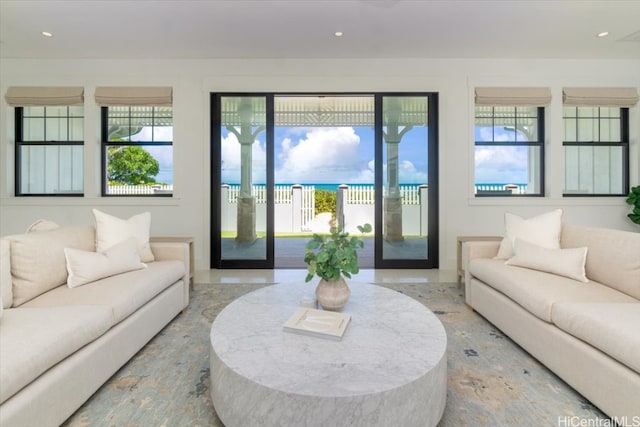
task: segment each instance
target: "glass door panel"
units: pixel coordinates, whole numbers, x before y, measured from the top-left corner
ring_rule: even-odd
[[[314,233],[328,234],[332,223],[355,235],[360,235],[357,226],[367,223],[373,225],[375,221],[374,198],[374,95],[361,94],[317,95],[288,94],[274,96],[274,147],[275,267],[306,268],[304,261],[304,246]],[[359,250],[359,268],[374,268],[374,234],[368,234],[365,238],[365,247]]]
[[[267,119],[266,96],[220,96],[220,160],[219,164],[220,184],[219,200],[220,218],[220,262],[239,260],[252,260],[267,261],[269,253],[267,241],[268,208],[266,123]],[[234,267],[233,262],[227,266]]]
[[[429,260],[429,180],[428,165],[429,159],[428,96],[417,96],[401,95],[399,96],[382,96],[382,189],[381,226],[382,237],[379,246],[381,250],[380,266],[389,267],[424,267],[424,261]]]

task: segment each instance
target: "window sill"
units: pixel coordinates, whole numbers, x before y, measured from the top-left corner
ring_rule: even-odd
[[[54,197],[40,196],[30,196],[26,197],[8,197],[0,198],[0,205],[5,206],[104,206],[179,206],[182,199],[174,197],[137,197],[133,196],[121,197],[116,196],[102,197],[70,197],[58,196]]]
[[[622,196],[608,196],[602,197],[594,196],[576,197],[578,196],[564,197],[539,197],[535,196],[523,197],[516,196],[496,197],[476,197],[468,198],[468,205],[471,206],[567,206],[621,206],[626,205],[626,197]]]

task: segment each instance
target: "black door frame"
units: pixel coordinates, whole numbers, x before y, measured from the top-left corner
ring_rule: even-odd
[[[274,142],[274,96],[306,96],[357,96],[370,95],[374,96],[374,108],[375,208],[374,268],[412,268],[416,269],[439,268],[438,151],[439,138],[438,93],[430,92],[416,92],[332,93],[296,92],[260,93],[238,92],[219,92],[210,94],[210,113],[211,156],[210,169],[211,176],[210,225],[210,267],[219,269],[223,268],[274,269]],[[266,97],[266,127],[267,175],[266,183],[267,199],[267,209],[266,260],[225,260],[221,258],[221,207],[219,202],[221,190],[221,173],[220,169],[221,155],[221,97]],[[382,99],[389,96],[426,96],[428,100],[428,214],[427,259],[383,259],[382,244],[383,228],[383,140],[382,129],[383,122]]]
[[[273,93],[220,93],[210,93],[211,125],[210,129],[211,141],[211,161],[210,166],[211,174],[210,227],[211,231],[209,238],[211,250],[210,255],[210,267],[220,269],[226,268],[231,269],[274,269],[274,193],[273,189],[274,171],[273,145],[274,141],[274,128]],[[221,192],[221,172],[220,168],[221,162],[221,100],[224,97],[264,97],[266,101],[266,150],[267,162],[266,191],[267,195],[266,212],[266,256],[265,260],[247,259],[222,259],[221,214],[220,196]]]
[[[438,124],[438,94],[431,92],[376,92],[375,97],[375,223],[375,259],[374,264],[376,269],[415,269],[438,268],[439,264],[438,179],[438,145],[439,141]],[[426,96],[428,100],[427,106],[428,142],[428,205],[427,209],[428,223],[427,246],[427,259],[383,259],[383,154],[384,144],[382,132],[383,126],[383,97],[418,97]]]

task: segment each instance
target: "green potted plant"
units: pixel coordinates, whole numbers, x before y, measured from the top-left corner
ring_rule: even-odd
[[[351,236],[340,227],[332,225],[328,235],[314,234],[311,240],[306,244],[304,260],[308,267],[308,273],[304,282],[309,282],[316,275],[321,279],[316,289],[316,297],[321,306],[327,310],[340,310],[346,303],[350,295],[350,291],[344,278],[351,278],[351,274],[357,274],[359,270],[357,250],[363,247],[364,243],[360,237]],[[372,231],[371,224],[365,224],[356,228],[362,233],[368,233]]]
[[[632,187],[630,192],[626,200],[627,203],[633,206],[632,212],[627,215],[630,220],[636,224],[640,225],[640,185],[638,186]]]

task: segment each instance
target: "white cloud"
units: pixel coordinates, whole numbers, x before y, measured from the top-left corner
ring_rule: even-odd
[[[399,169],[399,183],[427,183],[427,179],[428,179],[426,171],[422,171],[418,170],[412,162],[407,160],[405,160],[400,162]]]
[[[280,182],[297,183],[340,183],[357,182],[364,177],[369,177],[370,169],[363,159],[359,157],[358,149],[360,138],[352,127],[327,127],[325,128],[315,128],[308,131],[305,136],[296,143],[289,138],[283,139],[279,156],[279,166],[276,172],[276,180]],[[373,182],[372,179],[365,182]]]
[[[161,170],[162,169],[168,168],[173,169],[173,150],[171,146],[145,146],[144,149],[155,159],[159,162]]]
[[[477,147],[475,151],[475,156],[476,182],[493,183],[519,183],[527,181],[528,157],[528,149],[525,147]]]
[[[360,137],[352,127],[323,127],[321,128],[307,128],[302,131],[293,127],[282,140],[276,150],[277,159],[276,164],[275,181],[281,183],[374,183],[375,164],[373,159],[366,160],[363,156]],[[222,142],[221,146],[223,163],[222,181],[228,183],[240,183],[240,146],[234,134],[229,134]],[[399,177],[401,183],[427,183],[427,171],[418,169],[411,160],[403,160],[399,166]],[[254,182],[264,182],[265,160],[265,144],[257,140],[253,146]]]
[[[241,165],[241,146],[234,134],[230,133],[226,138],[222,138],[221,143],[222,174],[221,178],[223,183],[231,183],[236,184],[240,183]],[[253,168],[252,172],[253,183],[266,182],[266,156],[265,145],[258,137],[252,146],[252,162]]]

